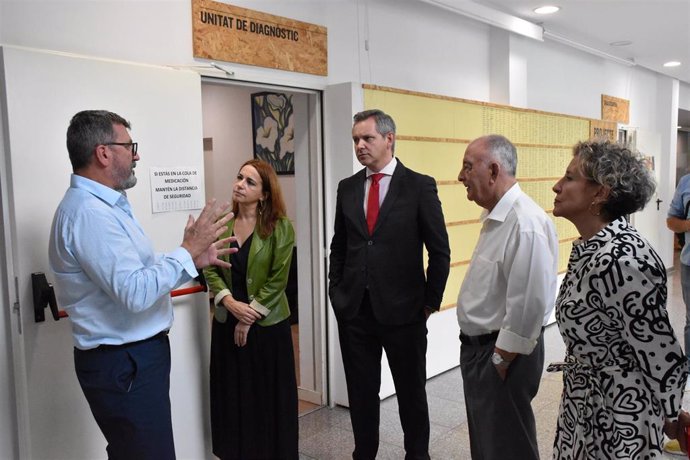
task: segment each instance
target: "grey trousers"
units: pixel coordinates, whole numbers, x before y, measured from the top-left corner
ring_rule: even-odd
[[[540,459],[536,434],[536,426],[531,403],[538,390],[544,363],[543,331],[535,348],[530,355],[518,355],[511,364],[505,381],[501,380],[491,360],[495,344],[494,342],[483,345],[462,344],[460,362],[468,421],[472,460],[523,460]]]

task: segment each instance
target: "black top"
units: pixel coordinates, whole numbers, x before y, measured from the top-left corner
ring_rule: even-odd
[[[248,259],[253,236],[253,232],[240,248],[237,242],[232,242],[231,247],[239,248],[238,252],[231,254],[230,259],[231,266],[232,294],[233,298],[241,302],[249,303],[249,297],[247,289],[246,277],[248,266]]]

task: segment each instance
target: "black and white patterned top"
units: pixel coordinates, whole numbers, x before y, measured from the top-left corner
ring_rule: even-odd
[[[621,217],[612,222],[587,241],[578,240],[573,246],[566,275],[561,286],[556,303],[556,318],[567,349],[567,364],[563,366],[564,384],[554,446],[554,459],[652,459],[661,455],[663,417],[676,417],[681,407],[682,394],[687,376],[687,360],[670,325],[666,309],[667,292],[665,267],[659,257],[646,240]]]

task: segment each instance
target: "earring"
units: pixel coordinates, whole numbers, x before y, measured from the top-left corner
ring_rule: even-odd
[[[262,215],[263,210],[265,206],[265,204],[263,200],[259,200],[258,207],[258,211],[259,215]]]
[[[589,204],[588,211],[594,216],[600,216],[601,214],[601,205],[599,205],[593,200],[590,205]],[[594,211],[592,210],[593,206],[599,206],[598,210]]]

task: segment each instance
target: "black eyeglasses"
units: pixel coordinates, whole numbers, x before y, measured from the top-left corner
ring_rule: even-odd
[[[127,147],[131,149],[132,155],[134,157],[137,153],[138,143],[136,142],[129,142],[123,143],[113,142],[109,142],[111,143],[106,143],[102,145],[115,145]]]

